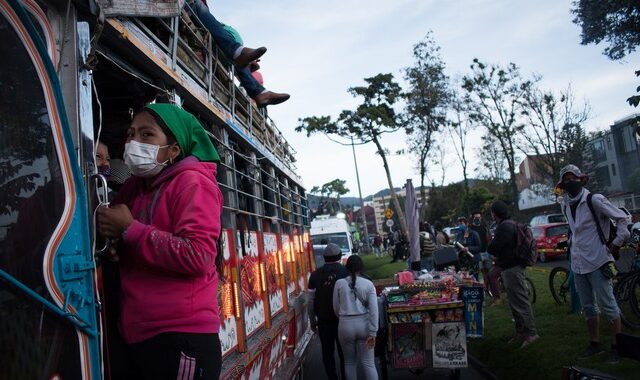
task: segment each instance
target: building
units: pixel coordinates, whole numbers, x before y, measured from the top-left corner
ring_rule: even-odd
[[[602,132],[588,142],[583,153],[586,171],[590,178],[591,190],[606,194],[612,202],[620,207],[625,207],[630,210],[640,210],[640,167],[640,159],[639,138],[636,132],[640,123],[640,114],[633,114],[622,119],[615,121],[608,131]]]
[[[391,195],[383,195],[379,196],[373,196],[372,205],[374,212],[376,227],[377,231],[381,233],[389,231],[389,227],[384,226],[388,218],[386,218],[385,213],[388,208],[396,209],[392,204],[392,200]],[[406,197],[406,189],[396,189],[396,195],[398,196],[400,204],[404,211],[404,201]],[[415,188],[419,208],[422,207],[422,201],[420,193],[420,188]]]
[[[548,174],[544,174],[544,167],[547,166],[544,159],[546,155],[527,155],[518,167],[518,173],[516,173],[516,183],[519,194],[518,205],[518,210],[525,210],[543,208],[549,207],[554,208],[556,202],[556,198],[553,191],[554,180],[549,178]]]

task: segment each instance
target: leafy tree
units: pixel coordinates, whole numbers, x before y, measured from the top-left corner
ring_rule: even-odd
[[[420,179],[420,194],[423,206],[421,213],[424,218],[426,202],[425,180],[427,172],[428,158],[434,142],[434,134],[446,123],[446,111],[449,95],[449,87],[448,78],[444,73],[445,65],[440,55],[440,48],[434,40],[432,30],[413,48],[414,66],[404,69],[405,79],[409,85],[409,90],[403,95],[406,101],[405,114],[407,121],[408,144],[409,150],[417,156]]]
[[[569,86],[558,94],[555,94],[551,91],[544,91],[535,86],[531,86],[525,91],[521,104],[521,113],[527,121],[526,126],[521,132],[521,136],[525,144],[521,147],[524,153],[533,152],[536,156],[535,164],[538,172],[542,174],[546,183],[551,185],[559,176],[560,170],[567,162],[567,152],[572,152],[573,145],[582,143],[580,139],[575,140],[576,134],[583,123],[589,118],[590,108],[587,102],[577,106],[571,87]]]
[[[485,134],[482,138],[483,143],[482,147],[478,150],[477,155],[480,160],[480,166],[476,170],[481,177],[485,179],[499,183],[505,183],[507,175],[507,166],[505,157],[501,154],[500,149],[496,140],[491,134]]]
[[[574,2],[572,12],[574,16],[573,22],[581,27],[581,44],[586,45],[592,43],[598,44],[605,40],[609,45],[604,50],[604,54],[614,61],[624,58],[628,54],[634,52],[640,41],[640,5],[639,1],[619,0],[579,0]]]
[[[511,63],[505,68],[495,65],[487,65],[474,58],[471,68],[472,73],[464,77],[462,86],[467,92],[465,101],[469,107],[469,116],[472,121],[484,126],[488,133],[498,145],[500,155],[505,159],[509,175],[509,186],[511,190],[511,195],[514,201],[518,199],[518,194],[515,175],[516,167],[518,136],[523,127],[518,117],[518,106],[525,93],[532,85],[531,81],[522,79],[518,68],[515,64]]]
[[[609,45],[604,49],[603,54],[613,60],[620,60],[630,53],[634,52],[640,42],[640,2],[625,0],[610,0],[606,1],[596,0],[579,0],[574,2],[572,12],[574,16],[573,22],[581,27],[581,44],[586,45],[591,43],[598,44],[605,40]],[[640,95],[633,95],[626,100],[629,104],[636,107],[640,104]],[[640,71],[636,71],[635,75],[640,77]],[[640,92],[640,85],[636,91]]]
[[[319,201],[318,214],[326,214],[333,215],[341,210],[340,201],[340,196],[349,192],[349,189],[345,187],[346,181],[339,179],[334,179],[334,180],[326,183],[321,186],[313,186],[309,193],[321,196]]]
[[[329,116],[299,118],[299,125],[294,129],[298,132],[306,131],[307,136],[317,133],[355,139],[361,144],[374,143],[383,162],[392,199],[395,204],[403,234],[408,232],[407,224],[391,179],[390,169],[387,160],[387,152],[381,141],[382,136],[387,133],[394,133],[405,126],[398,122],[398,117],[393,107],[400,96],[401,91],[400,87],[393,79],[393,74],[379,74],[373,77],[365,78],[366,86],[352,87],[347,91],[352,95],[363,99],[362,103],[354,110],[343,110],[334,122]]]

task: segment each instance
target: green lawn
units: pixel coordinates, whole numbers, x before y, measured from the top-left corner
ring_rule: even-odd
[[[619,364],[609,365],[604,363],[606,353],[586,360],[578,360],[577,356],[586,346],[588,339],[585,324],[581,316],[568,314],[568,307],[556,305],[548,289],[548,271],[537,270],[529,270],[529,275],[537,288],[537,301],[533,308],[538,330],[541,337],[536,343],[522,350],[516,345],[507,345],[507,342],[514,333],[510,310],[506,303],[501,306],[485,308],[485,338],[469,340],[470,353],[485,364],[500,379],[537,379],[560,378],[561,368],[572,364],[582,367],[594,369],[629,379],[638,378],[640,363],[629,359],[622,359]],[[389,264],[390,259],[377,259],[372,256],[363,256],[366,273],[374,279],[388,278],[407,265],[403,263]],[[602,342],[608,347],[611,342],[605,319],[601,330]]]

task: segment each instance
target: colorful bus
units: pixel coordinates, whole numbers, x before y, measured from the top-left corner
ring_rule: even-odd
[[[301,178],[296,174],[294,151],[262,109],[258,109],[236,84],[233,65],[229,65],[204,27],[182,5],[185,1],[68,0],[64,1],[0,0],[0,251],[0,379],[117,379],[123,351],[115,342],[114,293],[108,291],[118,284],[103,255],[111,249],[95,232],[95,209],[108,203],[110,188],[126,177],[121,160],[126,130],[134,112],[149,102],[172,102],[195,114],[205,126],[221,157],[217,178],[225,199],[222,220],[222,273],[218,295],[222,324],[220,335],[223,352],[222,379],[264,379],[301,377],[301,362],[312,334],[307,323],[305,291],[308,277],[313,268],[306,194]],[[114,181],[108,183],[97,171],[94,154],[98,140],[109,146]]]

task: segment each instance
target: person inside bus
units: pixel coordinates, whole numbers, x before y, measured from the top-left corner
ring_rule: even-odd
[[[187,3],[194,13],[211,34],[216,43],[224,53],[226,57],[232,60],[237,69],[236,73],[241,85],[247,93],[256,103],[258,107],[265,107],[269,105],[274,105],[282,103],[290,98],[290,94],[272,92],[265,89],[252,75],[248,67],[250,63],[255,61],[261,57],[266,51],[265,47],[254,49],[245,47],[239,33],[233,28],[220,22],[212,15],[207,6],[206,1],[202,0],[189,0]]]
[[[133,119],[127,134],[123,159],[133,175],[123,185],[111,206],[99,209],[98,231],[105,237],[121,240],[119,248],[120,294],[119,331],[124,340],[136,379],[176,379],[180,373],[184,378],[218,379],[221,368],[221,347],[218,335],[220,324],[217,296],[218,273],[216,269],[217,243],[220,236],[223,197],[216,181],[216,166],[219,156],[201,124],[193,115],[172,104],[156,104],[146,105]]]
[[[336,281],[333,293],[333,308],[339,319],[338,330],[338,337],[343,350],[345,365],[345,374],[347,380],[357,379],[357,369],[359,363],[363,369],[366,380],[377,380],[378,376],[375,364],[374,351],[378,326],[378,305],[375,288],[372,282],[361,275],[364,265],[361,256],[351,255],[347,261],[346,266],[349,276]]]

